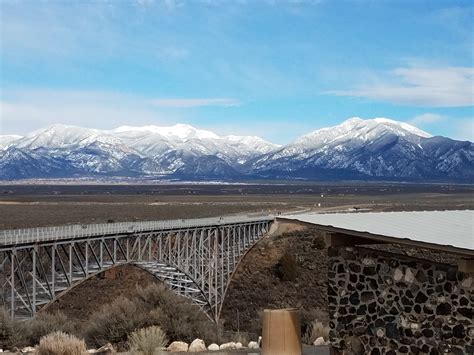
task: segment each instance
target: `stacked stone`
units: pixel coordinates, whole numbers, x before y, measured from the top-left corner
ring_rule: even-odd
[[[457,272],[457,267],[375,250],[355,247],[329,248],[328,291],[330,322],[330,340],[333,346],[357,354],[438,354],[442,353],[465,354],[474,353],[474,275]]]

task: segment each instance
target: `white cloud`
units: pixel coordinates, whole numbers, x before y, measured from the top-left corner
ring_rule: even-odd
[[[175,99],[170,98],[166,99],[158,99],[150,100],[150,103],[158,107],[186,108],[197,107],[213,106],[230,107],[235,106],[239,106],[242,104],[239,100],[228,98],[191,98]]]
[[[106,129],[126,124],[130,125],[151,124],[167,124],[179,119],[174,112],[161,112],[151,105],[143,98],[130,95],[96,91],[86,91],[24,90],[26,91],[5,92],[2,96],[0,103],[0,134],[13,133],[24,134],[47,125],[59,123]]]
[[[379,101],[383,101],[405,105],[440,107],[455,107],[470,106],[474,105],[474,90],[473,86],[474,74],[474,68],[468,67],[454,67],[434,68],[410,67],[408,68],[396,68],[383,77],[376,77],[372,83],[365,83],[348,90],[343,90],[331,91],[330,93],[340,96],[346,96],[361,97]]]
[[[456,129],[454,139],[463,140],[467,140],[473,142],[474,142],[474,117],[470,118],[464,119],[455,124]]]
[[[186,108],[213,106],[227,107],[241,105],[239,100],[227,98],[207,98],[153,99],[127,94],[103,91],[85,91],[36,89],[4,92],[0,100],[0,134],[15,133],[24,134],[47,125],[58,123],[105,129],[109,129],[122,125],[146,125],[150,124],[165,125],[188,121],[190,120],[181,109]]]
[[[430,113],[426,113],[414,117],[408,122],[414,126],[421,125],[429,124],[442,121],[447,117],[438,114]]]

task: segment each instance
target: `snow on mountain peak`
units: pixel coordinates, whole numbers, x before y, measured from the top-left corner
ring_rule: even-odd
[[[0,150],[8,148],[12,143],[22,138],[22,136],[16,135],[0,135]]]
[[[220,137],[212,132],[205,130],[201,130],[194,127],[186,124],[182,124],[178,123],[173,126],[163,127],[152,125],[138,127],[128,126],[122,126],[117,128],[113,130],[113,132],[120,133],[134,131],[147,132],[161,135],[167,138],[185,140],[193,138],[202,139],[220,139]]]
[[[388,131],[395,133],[396,135],[403,136],[413,135],[419,137],[427,138],[432,137],[430,134],[415,127],[407,123],[384,118],[362,119],[358,117],[353,117],[348,119],[336,126],[323,128],[302,136],[293,142],[293,144],[307,146],[317,146],[340,140],[359,139],[364,141],[369,140],[379,135],[383,132]]]
[[[15,142],[17,147],[22,148],[28,148],[32,149],[39,148],[62,148],[77,145],[86,145],[96,142],[112,144],[116,144],[121,143],[119,139],[110,135],[106,132],[101,130],[61,124],[54,124],[33,132]]]

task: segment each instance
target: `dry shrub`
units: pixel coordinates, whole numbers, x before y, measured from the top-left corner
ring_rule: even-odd
[[[109,342],[115,344],[121,350],[126,348],[128,335],[138,329],[155,325],[159,326],[163,330],[170,340],[178,340],[190,342],[196,338],[200,338],[207,342],[216,342],[216,327],[198,307],[192,304],[190,300],[177,295],[162,285],[152,285],[144,289],[139,289],[136,296],[131,299],[120,297],[110,304],[105,306],[89,318],[87,326],[83,334],[89,345],[100,346]]]
[[[318,321],[313,321],[306,331],[303,336],[303,341],[304,343],[312,345],[317,338],[322,337],[327,341],[329,337],[329,327],[324,325],[322,322]]]
[[[298,268],[296,259],[294,255],[288,252],[286,252],[275,266],[275,273],[278,278],[283,281],[295,281],[297,277],[298,273],[297,267]]]
[[[54,313],[40,313],[34,318],[26,324],[27,329],[26,330],[27,337],[29,344],[37,344],[43,336],[57,331],[61,331],[67,333],[73,333],[73,328],[71,320],[68,320],[64,314],[60,312],[56,312]]]
[[[129,345],[132,353],[136,353],[138,351],[145,355],[153,355],[157,349],[165,347],[167,343],[166,335],[159,326],[152,326],[151,327],[143,328],[136,331],[129,335]]]
[[[150,310],[150,317],[156,325],[159,325],[165,332],[170,340],[178,340],[190,342],[196,338],[201,338],[207,343],[217,341],[217,327],[197,306],[192,304],[190,300],[175,294],[164,286],[155,284],[143,289],[139,290],[136,297],[142,308]]]
[[[85,342],[81,339],[76,338],[75,336],[64,333],[60,331],[57,331],[41,338],[37,350],[38,355],[83,355],[86,351],[86,347]]]
[[[88,343],[98,347],[110,342],[122,346],[126,343],[128,334],[144,325],[147,314],[143,309],[140,309],[136,302],[134,302],[124,297],[119,297],[113,302],[104,306],[88,320],[84,335]]]
[[[24,324],[11,318],[9,313],[5,308],[0,308],[0,347],[3,349],[11,349],[14,347],[20,347],[26,345],[25,333]]]

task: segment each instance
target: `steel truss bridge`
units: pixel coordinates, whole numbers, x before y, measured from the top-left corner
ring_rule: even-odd
[[[212,320],[218,321],[228,286],[240,260],[249,249],[268,232],[273,220],[272,216],[238,216],[230,217],[179,220],[76,225],[0,231],[0,283],[1,287],[0,304],[10,311],[12,318],[31,318],[41,309],[83,281],[106,270],[120,265],[131,264],[148,271],[179,295],[189,298],[203,309]]]

